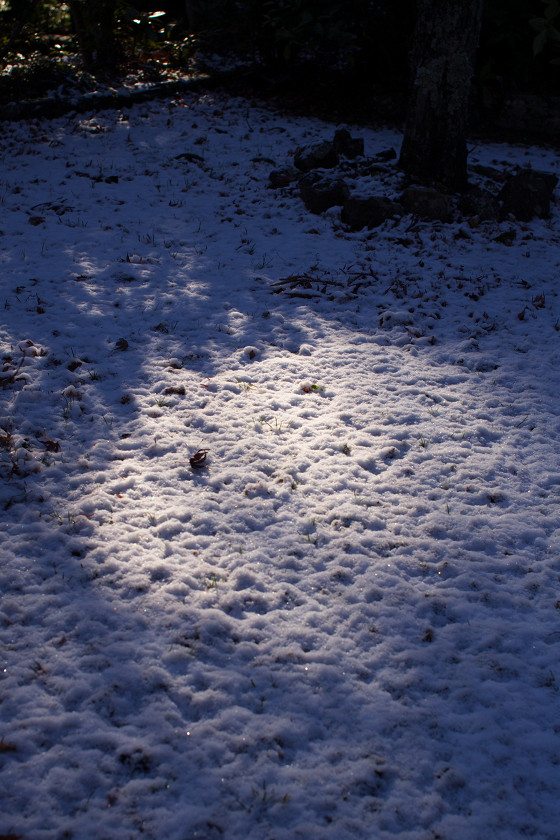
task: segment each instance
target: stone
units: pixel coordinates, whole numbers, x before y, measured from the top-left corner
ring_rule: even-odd
[[[342,205],[349,196],[349,190],[345,182],[339,178],[322,177],[316,173],[310,173],[300,179],[300,193],[306,207],[311,213],[320,214],[333,206]]]
[[[451,222],[453,214],[453,202],[450,196],[435,189],[415,186],[410,186],[403,193],[401,197],[401,201],[406,211],[423,219],[433,220],[437,220],[445,222]]]
[[[487,179],[499,183],[503,183],[508,176],[502,169],[497,169],[496,167],[480,164],[473,164],[469,167],[469,171],[482,176]]]
[[[458,201],[458,208],[462,215],[469,217],[475,217],[480,221],[487,221],[499,219],[499,206],[495,196],[487,190],[476,187],[472,187],[465,192]]]
[[[357,231],[365,227],[370,228],[379,226],[388,219],[404,213],[404,208],[396,202],[384,196],[373,196],[366,198],[348,198],[344,203],[340,219],[352,230]]]
[[[513,245],[517,235],[517,232],[515,228],[511,228],[501,233],[495,237],[491,240],[505,245],[509,247]]]
[[[382,162],[387,162],[396,159],[397,155],[395,149],[391,148],[390,149],[384,150],[375,154],[374,156],[374,160]]]
[[[269,173],[269,186],[274,189],[276,189],[288,186],[299,178],[300,174],[294,167],[285,167],[285,168],[274,170]]]
[[[336,153],[348,159],[353,159],[364,154],[364,142],[363,138],[353,138],[347,129],[337,129],[334,136],[333,142],[333,146]]]
[[[323,141],[319,143],[298,148],[295,153],[294,162],[295,166],[302,172],[306,173],[319,168],[333,168],[337,166],[339,162],[339,157],[332,142],[328,141]]]
[[[509,176],[498,196],[501,206],[502,217],[504,218],[511,214],[520,221],[528,221],[535,217],[546,218],[550,215],[550,204],[558,179],[556,175],[535,170],[521,170],[516,174]]]

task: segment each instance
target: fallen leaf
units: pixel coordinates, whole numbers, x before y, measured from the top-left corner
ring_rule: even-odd
[[[61,448],[60,443],[51,439],[45,434],[43,434],[43,439],[39,439],[39,442],[44,446],[46,451],[53,452],[60,452]]]
[[[207,456],[209,449],[199,449],[189,460],[190,464],[193,469],[197,469],[202,468],[205,464]]]
[[[4,740],[4,736],[0,740],[0,753],[16,752],[17,748],[12,744]]]

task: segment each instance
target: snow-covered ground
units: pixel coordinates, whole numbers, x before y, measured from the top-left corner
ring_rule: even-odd
[[[560,333],[558,205],[549,220],[441,224],[404,218],[358,234],[345,231],[338,208],[312,217],[293,188],[269,190],[268,171],[290,163],[298,145],[332,137],[334,126],[271,112],[252,103],[214,95],[192,95],[115,112],[1,125],[0,424],[0,584],[1,588],[0,835],[32,840],[153,838],[157,840],[470,840],[557,839],[560,822],[560,422],[558,410]],[[559,173],[558,154],[541,148],[478,145],[469,160],[510,171],[520,164]],[[371,177],[346,175],[355,193],[397,194],[400,176],[390,165]],[[400,144],[398,133],[350,128],[371,156]],[[205,467],[193,470],[188,460],[200,449],[208,449]]]

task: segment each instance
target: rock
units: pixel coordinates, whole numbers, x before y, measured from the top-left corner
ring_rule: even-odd
[[[373,196],[366,198],[348,198],[344,203],[341,218],[342,222],[346,224],[353,230],[360,230],[365,227],[372,228],[380,225],[387,219],[404,213],[404,208],[396,202],[383,196]]]
[[[473,172],[495,182],[503,183],[508,176],[504,171],[495,167],[479,164],[473,164],[468,168]]]
[[[269,175],[269,186],[274,189],[290,186],[289,185],[299,178],[300,173],[293,167],[286,167],[284,168],[271,171]]]
[[[387,162],[391,160],[394,160],[397,156],[395,149],[391,148],[390,149],[384,150],[374,155],[374,160],[382,162]]]
[[[556,175],[534,170],[522,170],[516,174],[509,176],[497,198],[501,202],[502,218],[511,214],[521,221],[528,221],[535,217],[545,218],[549,216],[550,210],[550,202],[558,179]]]
[[[499,206],[495,197],[487,190],[478,187],[474,187],[467,190],[459,199],[458,208],[463,215],[469,217],[475,217],[480,221],[496,220],[499,216]]]
[[[346,184],[342,179],[336,178],[322,177],[316,173],[310,173],[300,179],[300,193],[305,205],[310,212],[317,214],[321,213],[333,206],[344,204],[349,195],[349,190]]]
[[[295,154],[294,161],[295,166],[302,172],[307,172],[319,168],[333,168],[338,165],[339,157],[333,145],[330,141],[324,141],[319,143],[298,148]]]
[[[515,228],[511,228],[501,233],[495,237],[493,237],[492,241],[497,242],[503,244],[507,246],[512,246],[516,238],[517,232]]]
[[[350,132],[346,129],[337,129],[334,136],[333,145],[335,152],[349,159],[353,159],[364,154],[364,142],[363,138],[352,138]]]
[[[415,186],[410,186],[402,193],[401,200],[406,211],[424,219],[437,220],[448,222],[452,221],[453,209],[453,203],[450,196],[435,189]]]

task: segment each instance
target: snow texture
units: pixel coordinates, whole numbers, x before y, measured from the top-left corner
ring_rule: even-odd
[[[332,138],[334,125],[279,114],[242,98],[191,94],[124,110],[2,125],[0,325],[0,641],[0,834],[33,840],[165,838],[169,840],[468,840],[557,839],[560,822],[559,384],[560,334],[558,206],[548,220],[442,224],[403,216],[371,231],[347,232],[335,207],[320,217],[307,214],[296,188],[268,189],[269,170],[291,164],[298,146]],[[474,149],[469,161],[512,173],[518,165],[559,173],[558,154],[545,148],[483,144]],[[398,196],[403,176],[393,164],[342,172],[354,194]],[[402,142],[397,131],[350,128],[371,157]],[[208,449],[205,466],[193,470],[189,460],[200,449]]]

